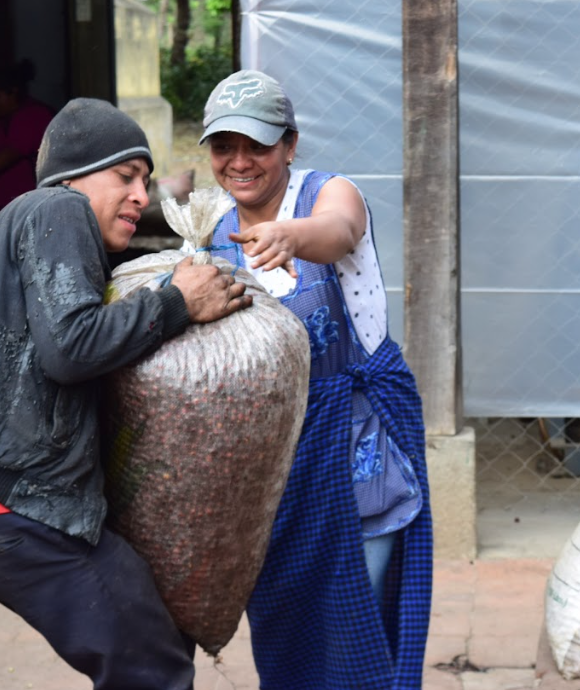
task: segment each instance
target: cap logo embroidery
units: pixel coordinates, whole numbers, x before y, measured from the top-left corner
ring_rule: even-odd
[[[249,81],[227,84],[215,103],[222,105],[230,104],[228,105],[235,109],[246,99],[255,97],[264,93],[263,82],[259,79],[253,79]]]

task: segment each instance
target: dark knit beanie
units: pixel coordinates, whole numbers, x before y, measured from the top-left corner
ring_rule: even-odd
[[[84,98],[77,98],[68,102],[55,116],[46,130],[40,146],[36,169],[37,187],[46,187],[53,186],[65,180],[72,179],[105,169],[124,161],[136,158],[145,158],[151,173],[154,167],[151,153],[145,133],[132,118],[108,102],[100,99]]]

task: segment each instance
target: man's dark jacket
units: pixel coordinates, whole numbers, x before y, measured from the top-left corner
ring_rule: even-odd
[[[183,296],[174,285],[155,293],[144,288],[132,297],[104,306],[103,297],[110,272],[100,230],[86,196],[65,186],[36,190],[18,198],[0,213],[0,502],[15,512],[96,544],[106,512],[99,452],[98,407],[98,378],[158,348],[166,339],[183,331],[189,321]]]

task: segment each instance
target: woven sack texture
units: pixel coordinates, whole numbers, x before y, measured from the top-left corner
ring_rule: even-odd
[[[215,655],[234,635],[262,565],[275,516],[287,479],[306,410],[310,361],[309,338],[300,320],[267,293],[247,271],[237,270],[235,279],[245,283],[254,305],[213,323],[189,325],[184,334],[166,342],[157,352],[108,376],[105,381],[103,413],[107,441],[105,453],[106,485],[110,526],[125,537],[151,566],[159,591],[178,626],[209,654]],[[116,268],[108,292],[108,302],[128,296],[144,286],[155,289],[170,275],[177,262],[186,257],[181,251],[169,250],[135,259]],[[229,263],[217,258],[214,262],[225,272],[234,270]]]
[[[547,635],[554,660],[559,671],[565,680],[580,679],[580,525],[578,525],[571,536],[567,539],[558,558],[555,562],[547,582],[545,596],[545,619]]]

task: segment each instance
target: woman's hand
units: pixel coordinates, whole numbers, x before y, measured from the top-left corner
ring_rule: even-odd
[[[252,268],[262,267],[266,271],[279,267],[284,267],[293,278],[298,277],[292,262],[294,257],[315,263],[333,263],[340,260],[349,252],[353,250],[364,235],[367,220],[365,205],[361,194],[353,184],[345,179],[337,176],[329,180],[321,189],[310,217],[257,223],[237,234],[233,233],[229,236],[232,241],[243,245],[244,253],[253,259]]]
[[[266,272],[281,266],[294,278],[298,278],[292,260],[296,253],[296,240],[291,230],[291,222],[281,221],[259,223],[239,233],[230,234],[230,240],[243,245],[243,250],[246,255],[254,259],[251,264],[252,268],[262,267]]]

